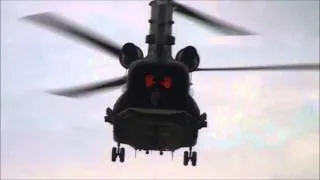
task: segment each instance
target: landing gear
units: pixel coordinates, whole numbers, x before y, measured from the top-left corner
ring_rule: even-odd
[[[120,162],[124,162],[125,156],[125,149],[124,148],[120,148],[119,159],[120,157]]]
[[[115,162],[118,154],[117,152],[117,148],[115,147],[113,147],[112,150],[112,162]]]
[[[193,151],[192,150],[192,146],[191,148],[190,146],[189,151],[190,152],[186,151],[184,153],[183,163],[186,167],[188,164],[189,160],[191,160],[191,162],[192,166],[196,166],[197,158],[197,152]]]
[[[117,157],[119,156],[120,162],[124,162],[125,158],[125,150],[124,148],[120,148],[120,144],[119,142],[117,147],[113,147],[112,150],[111,158],[112,162],[115,162]]]
[[[196,166],[197,158],[197,152],[192,152],[191,159],[192,166]]]
[[[188,164],[189,159],[189,155],[188,151],[184,151],[184,154],[183,163],[186,167]]]

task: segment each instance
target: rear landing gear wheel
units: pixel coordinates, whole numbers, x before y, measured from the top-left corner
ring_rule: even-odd
[[[191,146],[189,149],[189,153],[188,151],[184,151],[183,163],[185,167],[186,166],[187,166],[190,159],[192,166],[196,166],[197,162],[197,152],[193,151],[192,150]]]
[[[196,166],[197,160],[197,152],[192,152],[191,159],[192,166]]]
[[[118,156],[119,156],[120,162],[124,162],[125,158],[125,150],[124,148],[120,148],[120,144],[118,144],[118,147],[113,147],[112,150],[111,158],[112,162],[115,162]]]
[[[183,163],[185,167],[186,165],[187,167],[189,159],[188,152],[189,151],[184,151]]]
[[[117,156],[117,151],[116,147],[113,147],[112,150],[112,159],[111,157],[113,163],[114,161],[115,163]]]
[[[119,156],[120,160],[120,162],[124,162],[125,156],[125,149],[124,148],[120,148]]]

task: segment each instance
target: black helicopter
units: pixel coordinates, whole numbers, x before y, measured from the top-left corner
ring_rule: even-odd
[[[23,17],[22,19],[44,26],[79,39],[119,58],[120,64],[128,71],[127,76],[94,84],[63,90],[53,91],[49,93],[70,97],[77,97],[126,84],[127,88],[114,105],[113,109],[107,107],[105,121],[113,126],[113,137],[118,145],[112,148],[112,161],[116,161],[119,155],[120,162],[124,162],[125,154],[125,149],[119,145],[126,144],[137,150],[145,150],[147,154],[152,150],[160,151],[161,156],[165,150],[173,152],[180,148],[190,148],[184,154],[183,164],[188,165],[189,159],[194,167],[197,161],[197,152],[191,150],[197,144],[198,132],[201,128],[207,127],[206,113],[201,113],[196,103],[189,93],[189,88],[191,84],[189,76],[191,72],[202,71],[232,71],[255,70],[319,70],[319,64],[300,64],[265,66],[210,68],[199,68],[200,59],[195,47],[188,46],[180,50],[174,59],[170,50],[175,43],[175,38],[172,34],[172,26],[174,22],[172,19],[173,11],[199,21],[217,30],[226,35],[256,35],[253,32],[207,15],[172,0],[154,0],[149,4],[151,7],[150,32],[145,41],[149,44],[147,56],[144,56],[143,51],[133,43],[127,43],[121,47],[112,42],[61,17],[52,13],[42,13]]]

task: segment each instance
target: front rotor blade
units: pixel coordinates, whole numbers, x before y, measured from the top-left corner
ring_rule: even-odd
[[[99,91],[120,86],[126,83],[127,77],[125,76],[123,77],[117,78],[115,79],[97,83],[89,85],[82,86],[78,87],[61,90],[49,91],[50,94],[58,95],[62,96],[71,97],[78,97],[87,95],[98,92]]]
[[[320,64],[288,64],[286,65],[279,65],[261,66],[257,66],[239,67],[230,67],[212,68],[199,68],[195,71],[249,71],[272,70],[276,70],[280,71],[285,70],[319,70],[320,68]]]
[[[177,2],[173,2],[174,8],[174,9],[176,12],[186,16],[194,19],[212,27],[215,29],[219,30],[221,32],[226,35],[254,35],[256,34],[252,32],[241,27],[236,26],[226,22],[214,17],[210,17],[196,10],[181,4]]]
[[[120,55],[121,49],[118,45],[89,30],[81,27],[72,22],[67,20],[52,13],[46,12],[47,13],[42,13],[23,17],[20,19],[25,20],[49,28],[56,31],[67,35],[72,36],[89,44],[99,48],[104,51],[112,54],[113,55],[118,57]]]

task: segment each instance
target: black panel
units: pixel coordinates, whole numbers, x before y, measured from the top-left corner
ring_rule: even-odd
[[[189,77],[188,72],[183,65],[175,63],[161,63],[141,62],[134,67],[129,73],[128,86],[128,95],[130,98],[130,103],[135,107],[153,108],[170,109],[187,109],[186,100],[188,96],[189,86]],[[154,75],[156,83],[151,87],[147,87],[145,84],[145,75]],[[169,89],[167,89],[161,85],[161,81],[167,76],[172,77],[172,87]],[[158,104],[154,105],[151,101],[151,97],[155,90],[159,92]]]

